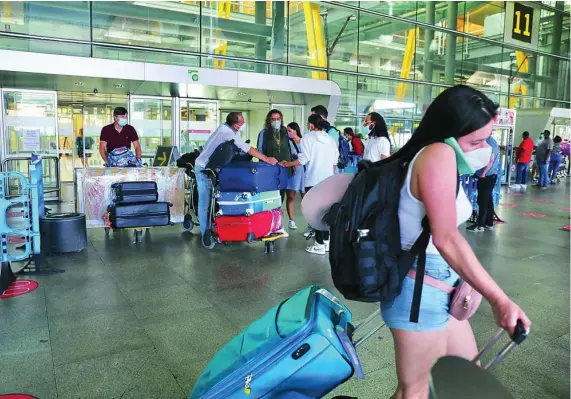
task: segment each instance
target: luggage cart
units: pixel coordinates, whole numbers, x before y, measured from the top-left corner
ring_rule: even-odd
[[[177,165],[185,169],[185,178],[184,182],[185,196],[184,212],[185,214],[182,226],[184,231],[191,231],[195,226],[199,226],[198,211],[198,191],[195,172],[193,163],[177,163]]]
[[[217,172],[212,169],[205,169],[201,172],[207,175],[211,182],[210,186],[211,190],[210,193],[209,220],[210,222],[205,234],[211,235],[212,239],[210,245],[205,245],[204,238],[203,236],[201,239],[203,246],[207,249],[213,249],[217,243],[222,243],[219,239],[214,231],[214,225],[218,209],[218,205],[216,200],[217,184]],[[262,242],[264,243],[264,250],[266,254],[274,253],[274,245],[276,240],[287,237],[287,233],[272,233],[267,236],[257,239],[249,235],[246,240],[247,243]],[[197,204],[196,209],[197,211],[198,205]]]

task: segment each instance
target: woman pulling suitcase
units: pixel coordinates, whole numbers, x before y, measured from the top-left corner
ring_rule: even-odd
[[[478,353],[473,332],[468,320],[461,321],[450,316],[450,311],[458,310],[457,303],[451,303],[451,292],[461,278],[491,303],[496,323],[513,336],[518,322],[528,331],[531,324],[527,316],[502,290],[480,263],[466,240],[458,230],[458,226],[468,220],[472,212],[471,204],[461,188],[457,194],[458,174],[463,175],[465,170],[477,170],[487,165],[491,155],[491,149],[485,141],[492,133],[493,118],[498,107],[487,97],[473,88],[459,85],[445,90],[431,103],[413,136],[398,152],[373,166],[377,168],[403,161],[407,166],[407,173],[400,190],[398,213],[401,248],[408,252],[423,232],[423,218],[428,217],[431,237],[427,248],[424,278],[419,281],[424,283],[420,305],[418,322],[411,322],[417,260],[402,282],[400,293],[391,300],[381,302],[382,315],[394,338],[398,386],[393,398],[402,399],[428,398],[430,369],[436,360],[444,356],[455,356],[470,360],[475,359]],[[343,175],[335,175],[306,196],[303,203],[304,215],[312,225],[320,225],[325,215],[323,209],[329,209],[349,187]],[[466,296],[464,309],[470,309],[470,299]]]

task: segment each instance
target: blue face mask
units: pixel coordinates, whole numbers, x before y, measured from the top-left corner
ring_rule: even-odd
[[[121,118],[123,119],[119,119],[118,122],[119,126],[123,127],[127,125],[128,121],[127,119]]]
[[[372,125],[365,126],[361,125],[360,128],[361,133],[364,135],[369,135],[371,131],[372,127]]]

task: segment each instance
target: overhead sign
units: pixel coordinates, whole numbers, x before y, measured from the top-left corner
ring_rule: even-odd
[[[536,4],[524,2],[513,2],[509,1],[505,2],[506,6],[504,29],[504,42],[532,49],[537,49],[539,35],[540,13],[540,9]]]
[[[156,151],[152,167],[166,167],[171,165],[175,163],[180,156],[178,150],[176,146],[159,146]]]

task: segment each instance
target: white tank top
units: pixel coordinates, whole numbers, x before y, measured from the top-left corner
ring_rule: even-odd
[[[399,220],[401,243],[403,249],[406,250],[410,249],[422,232],[422,228],[421,223],[426,214],[425,208],[422,202],[413,196],[410,189],[411,176],[414,163],[424,148],[413,158],[413,160],[409,163],[406,179],[400,192],[400,198],[398,214]],[[467,221],[470,217],[472,213],[472,206],[461,186],[456,201],[456,213],[458,226]],[[431,236],[426,253],[439,255],[439,252],[433,244]]]

